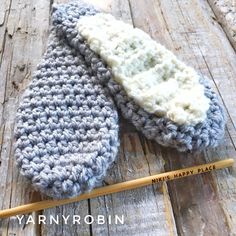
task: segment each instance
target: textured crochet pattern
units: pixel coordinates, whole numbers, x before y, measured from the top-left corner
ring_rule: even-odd
[[[116,19],[112,15],[105,13],[97,13],[96,15],[82,17],[78,22],[77,27],[79,32],[87,41],[91,49],[99,55],[107,64],[111,70],[114,80],[122,85],[127,95],[131,98],[141,107],[149,113],[154,114],[160,117],[164,116],[179,124],[196,124],[206,119],[206,113],[209,108],[209,100],[204,94],[204,86],[199,81],[199,76],[195,70],[177,59],[173,53],[160,44],[155,41],[145,32],[128,24]]]
[[[22,101],[18,110],[15,135],[16,139],[15,152],[17,163],[23,175],[30,179],[34,187],[51,197],[58,198],[64,198],[78,195],[83,192],[90,190],[95,186],[101,183],[106,175],[107,170],[111,165],[116,157],[118,146],[118,119],[117,112],[111,98],[103,87],[87,62],[89,58],[89,53],[79,54],[77,50],[69,45],[59,30],[60,26],[56,23],[62,20],[65,24],[67,19],[61,18],[58,14],[54,14],[53,20],[54,24],[50,33],[48,47],[43,59],[38,66],[31,83],[25,93]],[[76,17],[78,18],[82,15],[95,13],[94,9],[86,9],[85,6],[81,5],[76,8]],[[76,43],[86,48],[82,39]]]
[[[80,45],[79,41],[83,39],[79,33],[76,24],[78,24],[77,9],[80,5],[80,3],[73,3],[61,6],[55,13],[55,19],[61,19],[56,21],[60,34],[67,38],[68,41],[80,54],[85,55],[87,61],[101,83],[108,87],[124,117],[132,122],[136,128],[140,131],[149,139],[154,140],[161,145],[173,147],[180,151],[200,151],[208,147],[216,147],[224,136],[224,130],[226,122],[225,114],[223,109],[216,94],[211,87],[207,79],[202,77],[200,78],[200,82],[204,87],[204,94],[209,100],[209,108],[207,112],[206,119],[202,122],[192,125],[180,125],[165,117],[158,117],[154,114],[150,114],[142,108],[131,98],[127,94],[121,84],[117,83],[114,79],[108,67],[98,55],[90,49],[89,44],[84,45]],[[91,7],[87,6],[86,11],[88,11]]]

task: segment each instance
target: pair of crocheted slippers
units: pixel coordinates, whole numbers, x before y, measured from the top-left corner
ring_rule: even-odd
[[[24,95],[17,113],[15,154],[16,160],[22,174],[31,180],[34,187],[51,197],[58,198],[71,197],[90,190],[104,179],[107,171],[116,157],[119,144],[118,133],[118,118],[116,106],[120,109],[124,117],[128,120],[149,139],[155,140],[159,144],[173,147],[181,151],[192,151],[201,150],[209,146],[215,147],[224,134],[225,115],[216,95],[212,90],[206,80],[198,75],[194,70],[178,60],[172,53],[153,40],[144,32],[120,21],[108,14],[101,13],[92,6],[82,2],[78,2],[54,6],[52,16],[52,27],[50,33],[47,50],[33,77],[31,82]]]

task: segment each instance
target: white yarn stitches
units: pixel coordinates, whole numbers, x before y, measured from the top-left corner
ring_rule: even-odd
[[[156,42],[147,34],[141,30],[116,19],[109,14],[99,13],[95,15],[83,17],[78,21],[77,27],[79,32],[86,40],[92,50],[101,56],[111,69],[115,81],[122,85],[127,95],[131,98],[147,112],[155,114],[160,117],[166,117],[179,124],[196,124],[205,120],[207,111],[209,108],[209,100],[204,94],[204,86],[199,83],[199,77],[195,70],[187,66],[176,58],[174,54]]]
[[[206,117],[203,121],[196,124],[184,124],[180,125],[165,117],[158,117],[154,114],[151,114],[138,105],[126,92],[123,86],[116,82],[112,76],[104,63],[102,63],[99,56],[90,49],[81,47],[75,44],[73,39],[69,35],[68,40],[74,47],[77,48],[79,53],[88,52],[90,51],[91,55],[88,59],[88,63],[90,63],[93,70],[97,75],[101,82],[105,84],[109,89],[113,96],[124,117],[132,122],[136,128],[142,132],[148,139],[154,140],[160,144],[176,148],[180,151],[200,151],[208,147],[216,147],[223,138],[226,121],[224,110],[219,101],[218,97],[209,84],[207,78],[200,77],[199,81],[204,87],[204,94],[209,100],[209,108],[207,111]],[[62,34],[67,35],[67,30],[66,32],[62,26]],[[79,24],[75,20],[74,25]]]

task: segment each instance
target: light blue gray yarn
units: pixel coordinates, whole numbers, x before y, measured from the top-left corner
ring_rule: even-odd
[[[208,84],[207,80],[200,79],[205,88],[205,94],[210,100],[210,107],[207,113],[207,117],[204,122],[193,125],[179,125],[166,118],[161,118],[148,113],[136,104],[133,100],[129,98],[122,87],[113,80],[110,70],[97,54],[92,51],[78,32],[76,28],[76,23],[81,16],[96,14],[96,9],[80,1],[72,3],[54,6],[52,18],[53,26],[50,35],[48,48],[43,60],[38,67],[37,70],[18,110],[16,128],[16,144],[15,155],[22,174],[30,179],[35,187],[46,194],[56,198],[71,197],[91,189],[102,181],[109,167],[114,160],[117,153],[118,137],[117,113],[113,103],[108,93],[112,95],[123,116],[132,122],[136,128],[142,132],[146,137],[166,146],[174,147],[180,151],[195,151],[217,146],[224,134],[224,129],[226,121],[223,109],[216,95]]]
[[[180,151],[190,152],[201,151],[208,147],[217,147],[224,135],[224,131],[226,120],[223,109],[219,103],[217,96],[213,91],[206,80],[201,79],[201,83],[205,86],[205,94],[210,100],[210,107],[207,113],[207,118],[202,122],[195,125],[179,125],[166,118],[159,118],[154,115],[148,113],[137,105],[136,105],[134,101],[129,98],[119,84],[112,80],[109,81],[108,85],[115,98],[117,105],[121,110],[124,117],[132,122],[136,128],[142,132],[147,138],[155,141],[164,146],[169,146],[175,148]]]
[[[91,189],[95,186],[100,184],[106,175],[108,169],[115,159],[119,145],[118,138],[118,117],[116,109],[111,98],[92,71],[91,67],[86,63],[87,57],[78,53],[76,49],[67,44],[64,37],[60,35],[56,25],[51,29],[47,51],[37,69],[28,88],[25,92],[24,96],[17,113],[17,118],[15,134],[16,139],[15,150],[15,155],[17,162],[22,174],[31,180],[34,187],[49,196],[56,198],[61,198],[72,197]],[[94,9],[88,10],[81,5],[76,11],[77,17],[84,14],[94,14]],[[55,14],[53,21],[59,20]]]

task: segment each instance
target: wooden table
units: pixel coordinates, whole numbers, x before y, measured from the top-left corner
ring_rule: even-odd
[[[179,153],[169,148],[164,148],[146,139],[127,121],[121,119],[120,128],[121,145],[118,160],[104,183],[109,184],[146,176],[160,172],[195,165],[227,158],[236,158],[235,146],[236,140],[236,61],[234,38],[230,36],[225,18],[220,17],[220,11],[212,0],[98,0],[94,1],[117,17],[140,28],[149,33],[152,37],[172,51],[181,59],[212,80],[213,86],[223,103],[227,112],[228,120],[225,137],[220,146],[216,149],[206,151],[200,154],[191,154]],[[89,214],[96,216],[100,214],[105,216],[124,215],[126,224],[96,224],[88,225],[83,222],[79,225],[68,224],[52,225],[25,224],[19,225],[15,218],[0,220],[0,235],[128,235],[183,235],[190,236],[211,235],[218,236],[236,235],[236,170],[233,168],[186,178],[102,197],[51,209],[31,214],[36,221],[38,215],[78,214],[82,217]],[[13,152],[13,131],[16,110],[23,91],[27,86],[31,78],[32,73],[46,48],[50,18],[50,11],[53,0],[2,0],[0,4],[0,118],[1,125],[0,132],[0,209],[8,208],[46,198],[35,191],[20,175],[14,163]]]

